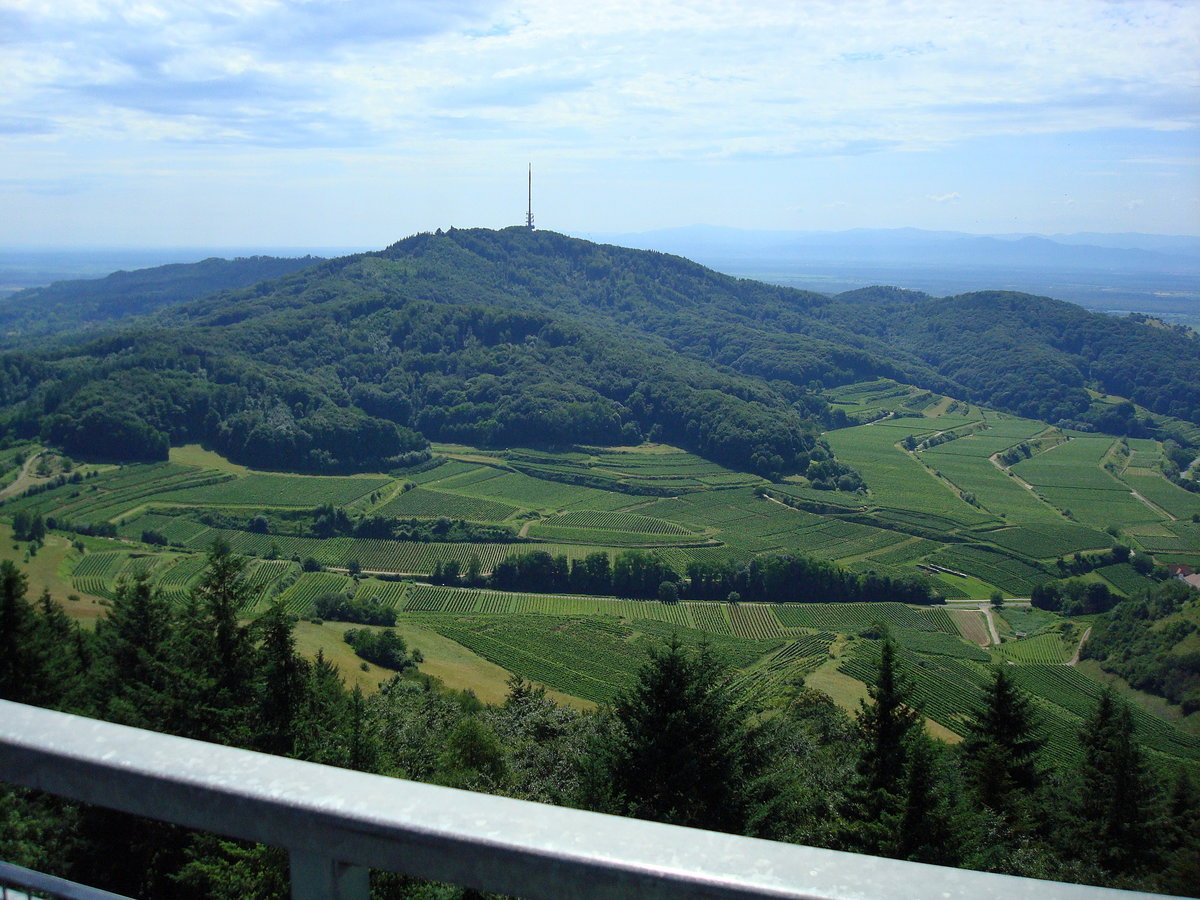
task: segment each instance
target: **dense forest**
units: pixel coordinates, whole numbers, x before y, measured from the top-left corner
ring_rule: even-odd
[[[10,561],[0,565],[0,697],[211,741],[384,774],[716,830],[948,865],[1133,888],[1193,894],[1200,886],[1200,795],[1187,772],[1161,770],[1136,740],[1130,712],[1111,691],[1103,694],[1079,733],[1079,762],[1067,768],[1043,757],[1037,708],[1000,666],[962,744],[954,747],[929,739],[895,647],[881,628],[870,700],[849,716],[823,694],[797,684],[785,703],[766,714],[741,702],[713,650],[671,642],[650,648],[636,682],[600,711],[585,713],[553,704],[542,691],[514,677],[504,703],[486,707],[469,694],[449,692],[419,672],[420,656],[391,631],[352,630],[346,637],[363,656],[401,672],[373,696],[346,690],[335,668],[321,656],[310,662],[297,654],[290,619],[278,605],[249,626],[236,618],[247,589],[244,562],[218,543],[198,586],[184,602],[172,605],[140,578],[122,584],[93,633],[70,621],[48,596],[27,599],[25,578]],[[134,896],[197,898],[277,898],[287,896],[286,853],[73,804],[21,789],[0,788],[0,858]],[[374,873],[372,894],[377,900],[466,896],[460,889],[417,884],[402,876]]]
[[[15,347],[29,338],[97,325],[151,312],[169,306],[248,286],[306,268],[321,260],[317,257],[287,258],[255,256],[231,259],[211,258],[192,264],[175,264],[130,271],[118,271],[100,279],[63,281],[18,292],[0,302],[0,346]]]
[[[63,331],[0,355],[0,427],[12,435],[47,439],[76,456],[161,460],[170,444],[195,440],[256,467],[326,472],[375,469],[420,461],[430,439],[490,446],[636,443],[647,438],[666,440],[728,465],[772,477],[805,470],[829,455],[818,434],[846,421],[819,396],[824,388],[879,375],[1024,415],[1122,434],[1142,434],[1159,427],[1129,406],[1095,404],[1087,388],[1127,396],[1153,412],[1200,421],[1200,341],[1153,324],[1102,316],[1047,298],[991,291],[942,299],[894,289],[869,289],[835,297],[731,278],[674,256],[589,243],[553,233],[516,228],[457,230],[412,236],[382,251],[325,261],[252,285],[193,300],[204,277],[186,267],[121,274],[146,286],[86,295],[103,316],[158,309],[128,321]],[[244,261],[240,277],[248,277],[268,261]]]

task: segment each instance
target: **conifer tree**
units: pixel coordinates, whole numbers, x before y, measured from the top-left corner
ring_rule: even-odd
[[[707,646],[688,653],[674,637],[663,649],[651,649],[649,661],[640,669],[637,682],[615,700],[613,707],[616,725],[603,749],[604,771],[621,811],[632,816],[721,831],[741,832],[748,818],[747,789],[755,768],[752,736],[723,678],[723,671]]]
[[[119,582],[109,603],[107,615],[97,623],[96,633],[102,655],[96,685],[104,717],[125,724],[157,730],[173,730],[177,719],[174,710],[177,705],[176,689],[178,674],[169,649],[172,623],[169,604],[150,584],[144,572],[130,581]]]
[[[42,705],[52,702],[56,694],[50,661],[46,658],[42,626],[26,596],[27,578],[13,562],[7,560],[0,563],[0,698],[23,703]]]
[[[909,682],[899,670],[894,642],[885,635],[881,648],[878,672],[874,684],[868,687],[870,703],[861,700],[857,721],[860,749],[855,782],[848,794],[847,826],[841,841],[843,848],[880,855],[897,855],[901,849],[899,840],[905,803],[905,784],[908,774],[911,738],[920,725],[921,716],[914,706]]]
[[[214,542],[209,552],[205,571],[182,615],[175,643],[193,680],[192,688],[201,694],[197,699],[207,714],[213,733],[204,739],[233,744],[245,744],[248,738],[249,712],[253,705],[254,654],[247,627],[238,622],[238,612],[249,600],[245,558],[233,554],[228,544],[219,540]]]
[[[298,720],[301,713],[306,684],[305,675],[306,663],[296,654],[293,627],[295,620],[277,602],[255,622],[255,628],[261,636],[258,652],[254,746],[261,751],[289,756],[295,751]]]
[[[1156,794],[1143,750],[1134,735],[1133,719],[1129,706],[1118,698],[1109,686],[1100,696],[1095,711],[1079,735],[1084,757],[1080,773],[1079,811],[1082,834],[1079,842],[1088,844],[1098,863],[1110,872],[1131,875],[1145,871],[1154,859],[1157,840],[1155,817]]]
[[[1013,824],[1020,804],[1042,781],[1037,757],[1045,742],[1036,736],[1036,717],[1030,701],[1015,685],[1003,666],[993,669],[993,677],[983,705],[969,725],[969,732],[961,747],[966,763],[969,781],[979,802],[998,814],[1004,815]]]

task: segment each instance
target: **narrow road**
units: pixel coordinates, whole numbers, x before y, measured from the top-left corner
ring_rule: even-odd
[[[1076,666],[1080,659],[1081,652],[1092,631],[1092,626],[1087,627],[1080,640],[1071,659],[1064,665]]]
[[[990,602],[978,605],[978,609],[983,613],[988,626],[992,643],[998,647],[1001,643]]]
[[[1131,488],[1130,491],[1134,497],[1141,501],[1155,513],[1167,516],[1172,521],[1178,521],[1176,516],[1172,515],[1170,512],[1154,503],[1145,497],[1136,490]]]
[[[15,494],[23,490],[36,480],[31,471],[41,456],[41,451],[31,456],[26,460],[18,477],[11,483],[0,491],[0,500]]]

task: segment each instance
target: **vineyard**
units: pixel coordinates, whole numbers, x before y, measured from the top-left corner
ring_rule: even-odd
[[[355,601],[367,601],[375,603],[391,608],[397,608],[405,602],[410,588],[410,583],[405,581],[394,582],[371,580],[361,582],[354,596]]]
[[[278,560],[274,561],[263,560],[252,563],[248,569],[247,588],[249,595],[248,601],[242,608],[243,612],[248,612],[268,602],[277,590],[293,582],[301,573],[300,566],[294,562]]]
[[[1035,702],[1048,757],[1057,764],[1072,766],[1080,754],[1077,735],[1085,719],[1091,716],[1103,687],[1070,666],[1027,663],[1008,667],[1007,671],[1019,687],[1031,694]],[[972,712],[982,708],[984,693],[990,681],[989,667],[973,661],[917,653],[907,648],[899,648],[896,655],[905,676],[911,680],[918,706],[924,714],[955,733],[965,736]],[[1135,726],[1141,740],[1153,750],[1175,759],[1200,760],[1200,740],[1134,707]],[[857,679],[870,683],[876,676],[878,668],[878,642],[864,641],[840,661],[840,670]]]
[[[347,505],[374,491],[382,490],[392,483],[388,478],[374,478],[330,476],[304,476],[253,474],[204,487],[171,490],[162,497],[164,501],[205,506],[278,507],[314,507],[326,504]]]
[[[1175,517],[1185,519],[1200,512],[1200,494],[1187,491],[1166,480],[1158,470],[1128,468],[1123,475],[1125,482],[1156,505]]]
[[[1020,663],[1053,665],[1065,662],[1069,655],[1068,650],[1058,632],[1050,632],[1012,642],[1005,642],[996,648],[997,655],[1005,659]]]
[[[202,555],[179,557],[176,562],[159,576],[155,585],[163,594],[166,599],[176,602],[186,599],[192,589],[198,582],[207,564],[207,558]]]
[[[890,634],[897,644],[907,649],[925,654],[931,654],[987,662],[991,658],[976,645],[941,631],[924,631],[900,627],[890,629]]]
[[[1041,610],[1007,607],[996,612],[1005,642],[993,648],[981,612],[898,604],[765,603],[669,602],[578,595],[504,592],[402,581],[452,562],[488,573],[507,555],[542,552],[572,560],[644,546],[683,575],[692,561],[724,560],[740,564],[766,552],[810,555],[864,574],[925,578],[948,596],[986,597],[992,587],[1019,598],[1059,572],[1055,559],[1111,545],[1108,525],[1120,524],[1119,539],[1162,561],[1200,556],[1200,528],[1189,521],[1200,500],[1163,479],[1159,442],[1130,440],[1128,456],[1112,439],[1080,435],[1064,442],[1041,423],[1001,416],[888,382],[837,390],[848,406],[927,412],[827,433],[837,457],[862,472],[868,493],[815,489],[799,477],[771,483],[668,448],[627,449],[579,448],[563,453],[445,448],[464,457],[387,475],[325,477],[226,472],[173,462],[100,469],[75,483],[7,499],[0,512],[39,512],[67,522],[112,522],[122,543],[87,536],[68,557],[70,587],[90,596],[111,597],[118,583],[143,572],[166,599],[179,603],[196,588],[215,538],[248,557],[246,619],[276,601],[297,617],[311,617],[316,596],[334,591],[395,609],[400,619],[434,630],[488,661],[576,697],[602,702],[631,681],[650,644],[677,635],[689,645],[706,641],[737,668],[735,681],[751,704],[778,702],[819,668],[870,681],[880,624],[886,626],[931,718],[960,735],[990,678],[989,663],[1001,662],[1034,691],[1054,759],[1072,760],[1075,733],[1098,689],[1064,662],[1082,628]],[[299,532],[309,511],[327,503],[350,514],[510,523],[514,541],[484,543],[302,537],[211,527],[189,517],[211,513],[211,522],[247,521],[258,509]],[[1138,720],[1158,753],[1190,759],[1196,748],[1165,724]],[[1094,574],[1128,595],[1148,582],[1127,563],[1102,567]],[[1031,439],[1039,452],[1012,466],[1037,492],[991,462],[990,457]],[[356,580],[336,571],[302,572],[300,562],[311,559],[330,569],[362,571]],[[922,574],[916,564],[934,564],[971,577]],[[951,439],[913,452],[903,449],[909,434],[917,441]],[[165,539],[170,549],[139,544],[146,533]],[[1156,510],[1131,494],[1131,486],[1158,506]]]
[[[926,557],[928,562],[956,571],[969,573],[999,588],[1010,596],[1028,597],[1033,587],[1050,579],[1049,572],[1016,558],[1004,555],[981,545],[952,545]]]
[[[772,608],[783,626],[856,632],[879,623],[886,625],[921,631],[940,631],[957,636],[959,631],[945,609],[918,610],[899,603],[854,603],[850,604],[779,604]]]
[[[580,528],[605,531],[627,532],[651,535],[666,535],[695,536],[693,532],[675,523],[658,518],[632,513],[609,512],[590,510],[576,510],[542,520],[541,524],[546,526]]]
[[[442,517],[483,522],[498,522],[507,519],[518,511],[516,507],[507,504],[422,488],[415,488],[402,493],[394,499],[374,510],[374,514],[402,518],[431,518]]]
[[[1051,558],[1064,556],[1079,550],[1103,550],[1111,546],[1112,540],[1110,536],[1090,528],[1063,522],[1059,523],[1040,523],[1036,525],[1010,527],[987,532],[980,535],[1000,547],[1031,558]]]
[[[352,579],[332,573],[316,572],[307,572],[299,575],[293,584],[279,595],[278,602],[283,605],[286,611],[297,616],[304,617],[311,613],[312,605],[316,598],[327,593],[347,593],[353,589]]]

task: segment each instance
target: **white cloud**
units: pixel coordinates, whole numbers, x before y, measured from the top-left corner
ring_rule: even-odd
[[[370,142],[434,145],[443,138],[528,141],[599,156],[839,154],[855,146],[926,148],[981,135],[1130,127],[1168,128],[1197,123],[1197,63],[1192,36],[1200,25],[1200,4],[1118,4],[1080,0],[903,4],[814,0],[800,4],[636,3],[623,0],[577,4],[540,0],[518,3],[394,3],[381,0],[259,0],[202,4],[156,0],[113,2],[0,0],[0,13],[12,20],[18,48],[0,68],[9,88],[0,115],[45,118],[53,128],[105,132],[114,108],[139,110],[164,119],[198,115],[219,133],[278,146],[280,120],[300,117],[315,123],[296,139],[321,133],[320,119]]]
[[[741,215],[751,222],[780,214],[779,196],[800,196],[815,227],[823,209],[849,222],[891,202],[898,218],[923,208],[936,228],[992,206],[1034,210],[1069,189],[1088,208],[1115,210],[1130,196],[1145,197],[1148,212],[1171,202],[1188,230],[1185,188],[1155,195],[1153,186],[1127,183],[1145,170],[1184,180],[1200,119],[1200,74],[1193,36],[1200,28],[1200,2],[1073,0],[824,0],[736,3],[725,0],[594,0],[585,4],[548,0],[146,0],[0,0],[0,139],[9,178],[47,184],[113,181],[152,172],[173,190],[191,184],[203,203],[220,194],[242,203],[249,183],[279,209],[277,196],[296,197],[313,186],[338,199],[357,189],[364,209],[382,191],[421,221],[463,208],[459,223],[480,222],[482,208],[507,209],[512,200],[480,193],[498,170],[553,163],[563,178],[563,204],[591,219],[605,203],[615,208],[614,178],[655,225]],[[1121,135],[1122,149],[1097,151],[1083,139],[1057,174],[1020,163],[1062,136]],[[1112,173],[1101,200],[1089,184],[1066,182],[1099,171]],[[972,158],[950,170],[936,167],[957,154]]]

